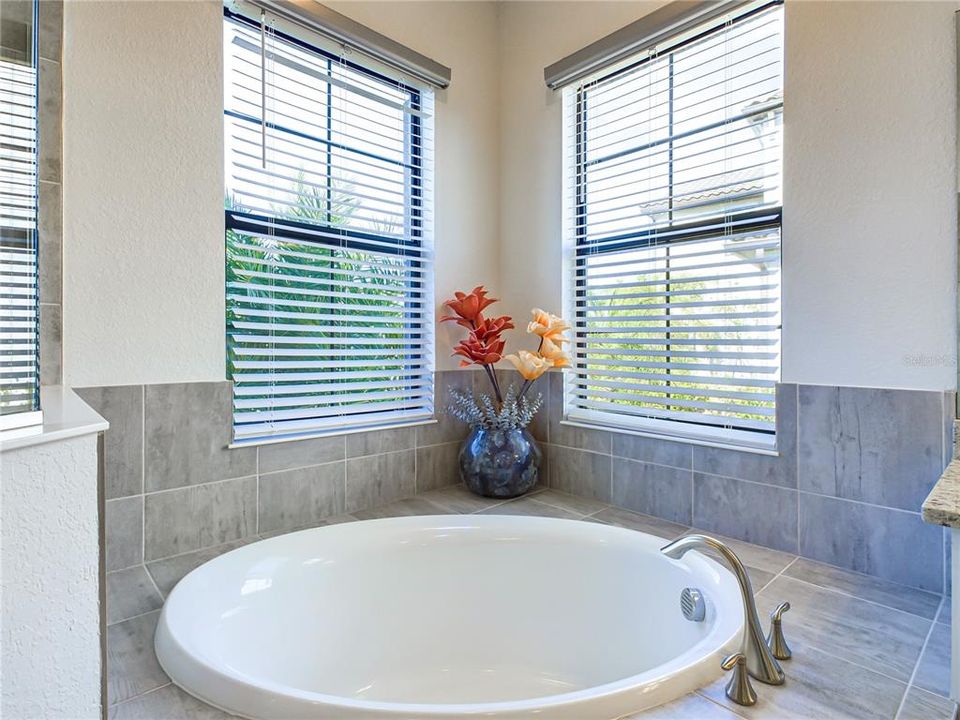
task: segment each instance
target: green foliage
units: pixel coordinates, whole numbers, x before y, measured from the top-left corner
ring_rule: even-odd
[[[285,397],[308,396],[302,406],[360,404],[374,400],[363,395],[399,393],[413,378],[401,377],[401,363],[408,355],[412,323],[423,310],[410,304],[408,275],[412,262],[410,258],[368,253],[324,244],[293,242],[274,236],[256,236],[228,230],[226,239],[227,323],[228,333],[262,336],[262,342],[243,342],[242,353],[238,343],[228,343],[228,368],[233,378],[250,371],[239,364],[279,360],[279,379],[259,397],[274,396],[276,386],[297,383],[299,388]],[[334,182],[329,190],[305,183],[301,173],[293,186],[297,200],[292,206],[275,207],[275,212],[298,221],[330,227],[354,226],[359,203],[349,182]],[[378,382],[374,390],[353,386],[346,390],[328,385],[325,391],[301,387],[304,381],[282,378],[300,372],[323,373],[323,383],[345,384],[368,378]],[[374,222],[375,231],[394,232],[389,223]],[[226,209],[241,209],[234,197],[225,198]],[[265,307],[281,316],[268,319],[260,314]],[[342,370],[349,370],[353,377],[337,379]],[[331,356],[344,359],[342,364],[329,362]],[[296,410],[298,406],[286,404],[282,409]]]

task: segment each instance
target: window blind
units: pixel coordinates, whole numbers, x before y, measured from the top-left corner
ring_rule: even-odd
[[[0,60],[0,416],[0,430],[39,422],[39,353],[37,217],[37,78],[34,44],[31,38],[34,24],[23,24],[26,46],[15,53],[4,46]]]
[[[417,421],[433,416],[431,243],[432,91],[353,62],[347,52],[333,53],[276,31],[266,14],[261,22],[225,11],[226,286],[228,364],[234,387],[234,433],[236,441],[355,429]]]
[[[565,389],[569,417],[586,421],[686,435],[735,431],[747,438],[775,431],[775,388],[779,376],[783,13],[780,3],[744,5],[725,18],[689,30],[652,49],[564,89],[565,225],[570,270],[566,296],[575,325],[574,366]]]

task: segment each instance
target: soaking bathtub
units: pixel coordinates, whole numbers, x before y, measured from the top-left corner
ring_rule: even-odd
[[[176,586],[165,603],[154,641],[158,659],[174,683],[203,701],[245,718],[295,720],[321,718],[488,718],[611,719],[667,702],[717,678],[720,657],[735,644],[744,623],[736,579],[716,563],[694,552],[675,562],[661,555],[662,538],[597,523],[545,518],[489,515],[405,517],[350,523],[303,531],[260,541],[220,556],[191,572]],[[682,613],[678,596],[685,587],[699,588],[708,600],[703,622],[688,621]]]

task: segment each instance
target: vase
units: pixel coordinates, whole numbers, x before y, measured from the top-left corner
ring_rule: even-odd
[[[460,476],[470,491],[481,496],[504,499],[517,497],[527,492],[537,484],[543,455],[532,435],[524,428],[504,430],[474,428],[464,442],[459,455]]]

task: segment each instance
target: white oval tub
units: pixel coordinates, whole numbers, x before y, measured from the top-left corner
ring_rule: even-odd
[[[719,658],[740,636],[743,610],[733,575],[696,552],[674,562],[659,553],[663,538],[596,523],[545,518],[490,515],[406,517],[343,524],[299,532],[253,543],[214,559],[185,576],[166,600],[154,642],[161,666],[178,686],[208,703],[247,718],[297,720],[311,718],[491,718],[609,719],[667,702],[709,682],[720,674]],[[678,600],[682,588],[699,587],[708,599],[706,620],[698,623],[684,620]]]

